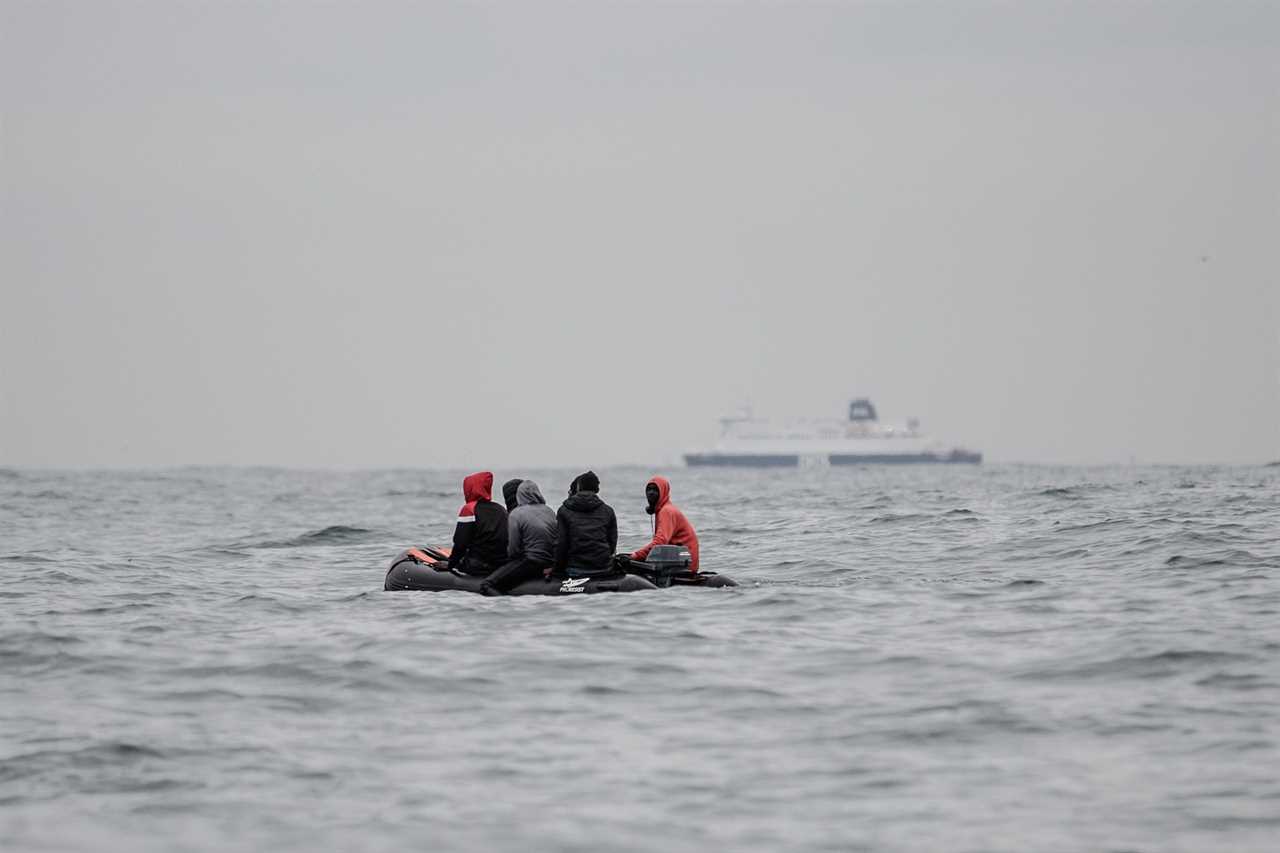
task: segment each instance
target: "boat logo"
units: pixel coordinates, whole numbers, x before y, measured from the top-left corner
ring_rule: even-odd
[[[585,586],[591,578],[579,578],[577,579],[570,579],[563,582],[560,588],[560,593],[574,593],[585,592]]]

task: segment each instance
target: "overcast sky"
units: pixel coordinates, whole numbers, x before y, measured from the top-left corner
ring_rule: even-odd
[[[3,233],[0,292],[0,465],[210,464],[484,466],[670,461],[717,436],[716,417],[749,399],[761,414],[842,415],[850,396],[871,396],[886,421],[918,416],[929,434],[985,451],[992,462],[1257,462],[1280,458],[1280,10],[1278,2],[591,4],[1,2]]]

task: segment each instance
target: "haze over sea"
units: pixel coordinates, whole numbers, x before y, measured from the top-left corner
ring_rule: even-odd
[[[382,591],[387,562],[406,545],[448,542],[463,472],[192,469],[134,471],[0,471],[0,845],[6,850],[423,849],[527,850],[1272,851],[1280,832],[1280,467],[1078,467],[985,467],[764,471],[672,470],[673,496],[700,529],[705,568],[732,574],[742,587],[543,599]],[[602,496],[617,509],[624,546],[645,541],[642,487],[651,470],[601,469]],[[496,470],[496,479],[531,475],[557,505],[575,471]]]

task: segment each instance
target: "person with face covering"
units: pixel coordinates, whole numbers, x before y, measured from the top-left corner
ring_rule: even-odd
[[[598,493],[600,485],[597,475],[589,470],[575,478],[570,495],[557,511],[557,540],[554,566],[557,572],[565,574],[572,578],[611,572],[614,551],[617,545],[617,527],[616,516],[612,508],[600,499]]]
[[[448,567],[472,575],[488,575],[505,561],[507,552],[508,522],[507,513],[503,506],[492,501],[493,474],[485,471],[471,474],[463,480],[464,504],[458,515]]]
[[[693,526],[681,510],[670,501],[670,483],[665,477],[655,476],[646,484],[647,513],[654,516],[653,537],[650,542],[630,555],[630,560],[643,561],[654,546],[668,544],[686,547],[691,555],[691,570],[696,573],[699,568],[699,542]]]
[[[519,481],[516,498],[518,505],[508,518],[507,563],[488,576],[479,589],[484,595],[503,595],[524,581],[542,577],[554,562],[558,530],[556,514],[546,503],[536,482],[529,480]]]

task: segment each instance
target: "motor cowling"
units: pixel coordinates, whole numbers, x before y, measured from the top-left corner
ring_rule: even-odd
[[[688,549],[682,546],[664,544],[654,546],[643,562],[646,569],[653,573],[656,583],[660,586],[668,586],[672,575],[689,570],[692,562],[692,556]]]

